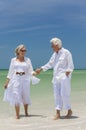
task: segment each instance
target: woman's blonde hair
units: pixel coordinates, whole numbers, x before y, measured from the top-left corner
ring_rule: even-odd
[[[18,54],[19,56],[19,51],[24,48],[26,49],[26,47],[22,44],[21,44],[17,46],[15,50],[16,57]]]

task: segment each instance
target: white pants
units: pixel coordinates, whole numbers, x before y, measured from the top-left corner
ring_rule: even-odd
[[[70,90],[71,92],[70,78],[66,76],[65,77],[65,78],[60,79],[60,82],[58,82],[55,84],[53,84],[54,91],[55,105],[55,109],[57,110],[61,110],[64,105],[64,108],[68,110],[71,109],[70,100]]]

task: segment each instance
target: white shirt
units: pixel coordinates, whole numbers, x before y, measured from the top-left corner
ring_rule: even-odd
[[[54,72],[53,70],[53,75],[54,77],[59,76],[61,76],[61,74],[67,72],[71,72],[70,74],[70,76],[72,72],[74,68],[74,66],[71,53],[69,53],[71,52],[66,49],[62,48],[61,48],[58,53],[54,52],[50,59],[48,63],[41,67],[43,70],[43,71],[47,71],[49,69],[53,68]]]

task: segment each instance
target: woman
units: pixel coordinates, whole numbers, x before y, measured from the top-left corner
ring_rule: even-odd
[[[24,104],[25,116],[28,116],[28,105],[32,104],[31,103],[30,98],[30,81],[31,79],[33,84],[34,84],[38,83],[40,79],[39,79],[32,75],[36,75],[36,73],[37,72],[33,71],[33,68],[31,62],[29,58],[25,57],[26,49],[24,45],[19,45],[15,50],[16,57],[12,58],[11,61],[8,74],[7,77],[7,78],[6,82],[4,86],[5,88],[4,101],[8,101],[10,104],[15,106],[16,115],[16,119],[19,119],[20,115],[19,117],[20,109],[20,104]]]

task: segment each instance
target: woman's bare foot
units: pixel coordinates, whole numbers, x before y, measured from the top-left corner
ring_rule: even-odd
[[[27,113],[25,113],[25,116],[28,117],[30,115]]]
[[[21,116],[16,116],[16,119],[19,119],[20,117]]]

